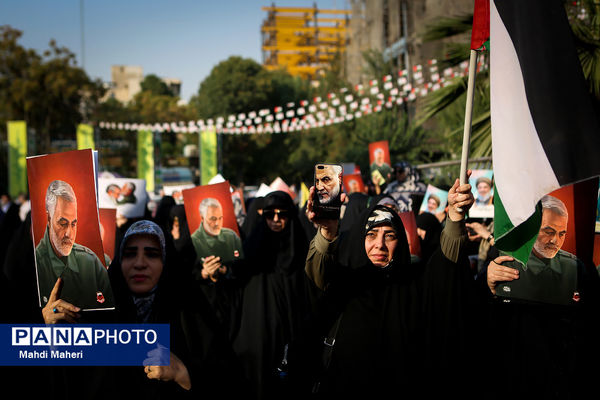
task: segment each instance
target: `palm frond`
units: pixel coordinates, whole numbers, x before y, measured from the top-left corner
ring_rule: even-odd
[[[462,16],[452,17],[444,17],[436,19],[435,21],[425,26],[423,32],[420,36],[424,42],[429,42],[449,38],[449,37],[467,32],[472,29],[473,14],[467,14]]]

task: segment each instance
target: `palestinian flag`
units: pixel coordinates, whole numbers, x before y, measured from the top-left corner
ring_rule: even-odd
[[[600,126],[597,113],[586,86],[562,0],[490,0],[490,58],[492,142],[495,185],[495,216],[494,223],[496,246],[526,264],[539,230],[541,213],[538,203],[543,196],[556,189],[600,174],[600,164],[595,153],[600,147]]]

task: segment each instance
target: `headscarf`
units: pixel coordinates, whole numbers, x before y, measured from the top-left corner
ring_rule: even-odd
[[[366,267],[374,267],[366,254],[364,242],[368,230],[386,223],[391,225],[395,229],[398,239],[398,243],[392,256],[393,261],[389,267],[395,269],[399,266],[406,265],[410,265],[410,252],[404,226],[401,219],[393,209],[382,205],[376,204],[361,214],[361,222],[353,225],[346,235],[340,237],[339,258],[342,266],[358,269]]]
[[[256,226],[262,221],[262,215],[257,211],[262,210],[265,198],[263,197],[256,197],[249,202],[247,209],[248,209],[246,217],[241,227],[242,241],[251,234]]]
[[[157,206],[155,216],[153,219],[154,222],[166,232],[168,231],[168,226],[169,216],[172,209],[176,204],[175,199],[171,196],[165,194],[160,200]]]
[[[155,223],[151,221],[145,220],[135,222],[135,223],[129,228],[125,234],[121,243],[120,252],[120,258],[122,261],[123,250],[129,238],[135,235],[147,235],[156,237],[159,241],[161,248],[162,260],[164,264],[166,260],[166,251],[165,238],[163,233],[160,227]]]
[[[362,193],[356,192],[349,195],[345,210],[342,218],[340,222],[340,232],[344,232],[349,230],[352,226],[359,219],[361,214],[368,208],[368,204],[369,196]]]
[[[431,256],[440,246],[440,236],[442,229],[442,225],[439,221],[436,216],[427,212],[425,212],[417,215],[416,220],[417,227],[426,231],[425,239],[420,239],[421,249],[421,258],[424,264]]]
[[[265,218],[261,217],[257,222],[244,244],[244,253],[247,260],[252,263],[255,269],[259,264],[264,271],[275,269],[280,272],[289,273],[304,266],[304,262],[308,245],[305,234],[299,221],[297,208],[288,193],[281,191],[275,191],[268,194],[265,198],[262,206],[262,210],[275,209],[288,210],[288,219],[284,229],[280,232],[274,232],[268,226]]]
[[[168,253],[173,253],[173,251],[167,251],[167,243],[160,227],[154,222],[147,220],[142,220],[134,223],[130,226],[124,235],[117,255],[111,264],[108,272],[117,307],[121,312],[122,317],[130,319],[132,314],[136,316],[137,321],[148,322],[152,314],[157,312],[155,305],[155,300],[159,291],[164,292],[172,290],[167,283],[169,275],[167,268]],[[160,245],[163,265],[163,269],[160,277],[157,286],[148,293],[141,295],[131,293],[127,284],[123,276],[122,267],[123,252],[126,245],[130,238],[139,235],[148,235],[157,238]],[[171,296],[164,293],[163,298],[167,298]]]

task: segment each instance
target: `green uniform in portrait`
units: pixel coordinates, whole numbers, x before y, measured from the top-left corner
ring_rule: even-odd
[[[508,299],[568,305],[576,303],[579,297],[578,288],[578,271],[582,269],[579,261],[574,255],[560,249],[552,259],[539,258],[532,253],[525,268],[516,261],[508,262],[502,264],[519,270],[519,279],[508,282],[500,282],[496,288],[496,294],[500,297]]]
[[[386,163],[385,162],[380,166],[374,162],[370,165],[370,169],[371,173],[377,170],[382,175],[386,182],[389,182],[393,169]]]
[[[95,309],[114,308],[114,301],[107,270],[93,251],[75,242],[70,253],[67,257],[58,257],[51,246],[49,234],[47,227],[43,238],[35,249],[35,253],[39,292],[42,308],[48,301],[52,290],[59,276],[63,279],[63,283],[60,298],[84,310],[89,309]]]
[[[243,258],[243,250],[241,241],[238,235],[231,229],[222,227],[218,236],[209,235],[204,229],[201,223],[197,230],[191,236],[192,240],[197,256],[197,260],[196,264],[200,266],[202,265],[201,259],[212,255],[220,257],[222,265],[227,265],[236,259]]]

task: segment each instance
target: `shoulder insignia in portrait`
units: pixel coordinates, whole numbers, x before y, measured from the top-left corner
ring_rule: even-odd
[[[97,291],[96,295],[96,299],[98,303],[104,303],[105,301],[104,295],[103,295],[101,291]]]

